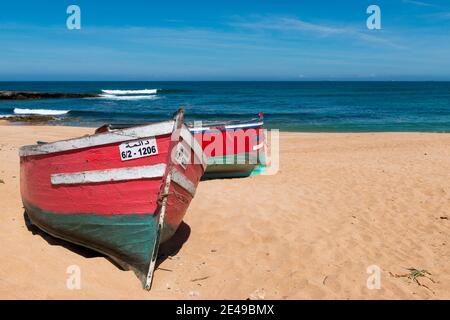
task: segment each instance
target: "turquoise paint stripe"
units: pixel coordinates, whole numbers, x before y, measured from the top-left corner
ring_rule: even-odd
[[[251,172],[251,176],[253,176],[261,174],[265,172],[267,168],[265,165],[260,165],[262,166],[258,166]]]

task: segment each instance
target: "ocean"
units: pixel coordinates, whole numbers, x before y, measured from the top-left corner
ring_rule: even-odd
[[[27,101],[0,101],[0,117],[14,114],[35,113],[55,115],[58,119],[50,124],[93,127],[107,123],[140,123],[167,120],[180,107],[186,108],[186,121],[199,120],[234,120],[256,118],[259,112],[263,112],[266,128],[278,128],[283,131],[318,132],[381,132],[385,131],[426,132],[450,132],[450,82],[251,82],[152,82],[0,82],[0,90],[8,90],[77,93],[97,93],[103,95],[98,98],[33,100]]]

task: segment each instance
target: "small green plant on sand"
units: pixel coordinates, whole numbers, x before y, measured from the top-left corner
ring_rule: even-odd
[[[437,283],[429,276],[433,275],[431,273],[424,269],[420,270],[415,268],[410,267],[412,268],[404,268],[409,271],[409,273],[403,274],[394,274],[390,272],[389,271],[390,275],[396,278],[407,278],[411,280],[421,287],[424,287],[434,293],[428,286],[424,284],[419,281],[419,278],[425,278],[429,280],[433,283]]]

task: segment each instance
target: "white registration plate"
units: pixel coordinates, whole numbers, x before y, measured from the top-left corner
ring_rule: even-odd
[[[153,156],[158,154],[158,149],[157,144],[155,138],[145,138],[147,139],[142,139],[130,141],[123,143],[119,145],[120,156],[122,161],[125,161],[145,157]]]

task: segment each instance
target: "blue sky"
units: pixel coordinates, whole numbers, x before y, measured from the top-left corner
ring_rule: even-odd
[[[450,1],[446,0],[347,0],[343,1],[297,0],[231,0],[127,1],[47,0],[25,1],[3,1],[0,7],[0,81],[19,80],[450,80]],[[366,27],[367,7],[375,3],[381,7],[382,30],[370,30]],[[67,30],[66,25],[66,8],[74,3],[81,8],[81,30]]]

